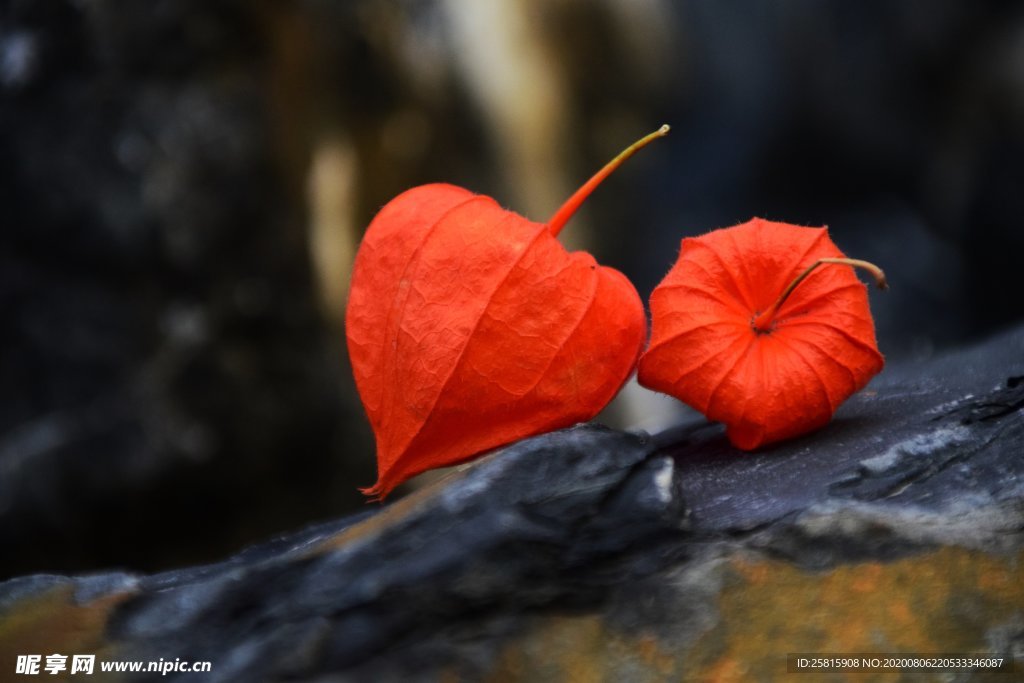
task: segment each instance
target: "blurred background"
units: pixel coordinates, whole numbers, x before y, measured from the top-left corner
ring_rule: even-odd
[[[493,196],[506,207],[543,222],[583,180],[633,140],[667,122],[673,132],[636,157],[600,188],[562,234],[566,242],[627,273],[645,298],[672,264],[681,238],[758,217],[829,227],[842,250],[885,267],[893,288],[872,298],[881,348],[891,361],[928,355],[984,336],[1024,318],[1019,272],[1024,243],[1024,6],[1014,2],[788,0],[784,2],[672,0],[46,0],[4,0],[0,9],[0,578],[28,572],[117,568],[150,571],[220,558],[254,540],[366,507],[356,489],[375,480],[374,448],[347,366],[342,320],[351,262],[362,231],[381,204],[411,185],[444,180]],[[608,418],[621,426],[646,426],[673,403],[629,394]]]

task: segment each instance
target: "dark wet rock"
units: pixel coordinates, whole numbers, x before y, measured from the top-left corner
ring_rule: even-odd
[[[1024,326],[968,350],[888,368],[870,387],[843,406],[833,423],[819,432],[759,453],[743,454],[730,447],[720,427],[694,421],[654,437],[584,425],[513,444],[405,499],[260,545],[219,564],[146,576],[26,577],[0,585],[1,625],[31,614],[91,625],[68,640],[38,632],[16,633],[19,647],[61,652],[91,641],[113,658],[210,660],[212,681],[468,679],[523,680],[747,680],[752,671],[770,678],[785,671],[787,652],[988,652],[1020,656],[1024,632],[1024,382]]]
[[[1024,336],[1018,331],[997,337],[967,353],[948,355],[927,363],[905,363],[888,368],[871,385],[840,408],[832,424],[822,432],[777,446],[749,458],[741,457],[710,427],[697,432],[701,437],[665,447],[678,459],[684,494],[690,505],[696,530],[734,532],[753,529],[823,505],[853,509],[869,507],[880,510],[913,509],[921,513],[944,514],[961,504],[967,490],[972,493],[971,508],[992,508],[1018,501],[1024,493],[1024,422],[1020,421],[1024,397],[1018,372],[1024,365]],[[979,528],[976,542],[996,542],[998,536],[986,537]],[[658,438],[672,440],[671,432]]]

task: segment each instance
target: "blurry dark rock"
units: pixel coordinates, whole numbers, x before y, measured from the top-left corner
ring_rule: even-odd
[[[782,678],[789,652],[949,652],[1024,657],[1024,457],[1024,326],[965,351],[894,365],[841,408],[832,424],[814,434],[758,453],[739,453],[728,444],[720,428],[697,420],[651,437],[585,425],[519,442],[394,504],[281,538],[218,564],[152,575],[30,576],[0,584],[0,622],[21,625],[7,633],[10,645],[1,655],[97,648],[109,659],[210,660],[209,681],[361,680],[741,680]],[[72,633],[43,629],[58,623],[88,624]]]
[[[320,317],[308,262],[302,185],[289,178],[269,105],[273,92],[273,9],[260,3],[162,2],[144,5],[120,0],[92,2],[5,2],[0,13],[0,200],[4,216],[0,242],[0,542],[0,575],[43,570],[81,570],[114,564],[150,570],[212,558],[280,529],[361,506],[355,486],[373,481],[368,435],[350,391],[342,344]]]

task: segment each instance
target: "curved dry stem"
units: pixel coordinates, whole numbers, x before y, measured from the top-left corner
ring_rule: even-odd
[[[552,234],[557,236],[567,222],[574,214],[580,206],[599,184],[634,154],[655,139],[666,135],[670,129],[667,124],[630,145],[592,177],[571,196],[556,212],[547,224]]]
[[[872,275],[878,288],[884,290],[889,287],[883,270],[874,264],[860,259],[840,258],[825,257],[818,260],[813,263],[792,281],[783,291],[777,300],[767,309],[752,320],[751,325],[756,331],[763,332],[770,331],[774,317],[780,308],[795,288],[802,282],[818,267],[825,264],[832,264],[845,265],[866,270]]]

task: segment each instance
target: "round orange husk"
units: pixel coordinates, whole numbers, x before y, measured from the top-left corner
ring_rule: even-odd
[[[639,362],[638,379],[643,386],[671,395],[726,426],[728,439],[738,448],[749,450],[816,430],[828,423],[838,406],[882,369],[884,361],[878,350],[866,289],[850,266],[830,265],[817,268],[786,297],[766,330],[758,330],[753,319],[773,305],[790,282],[818,259],[844,257],[824,228],[807,228],[755,218],[744,224],[683,240],[678,261],[651,295],[652,340]]]

